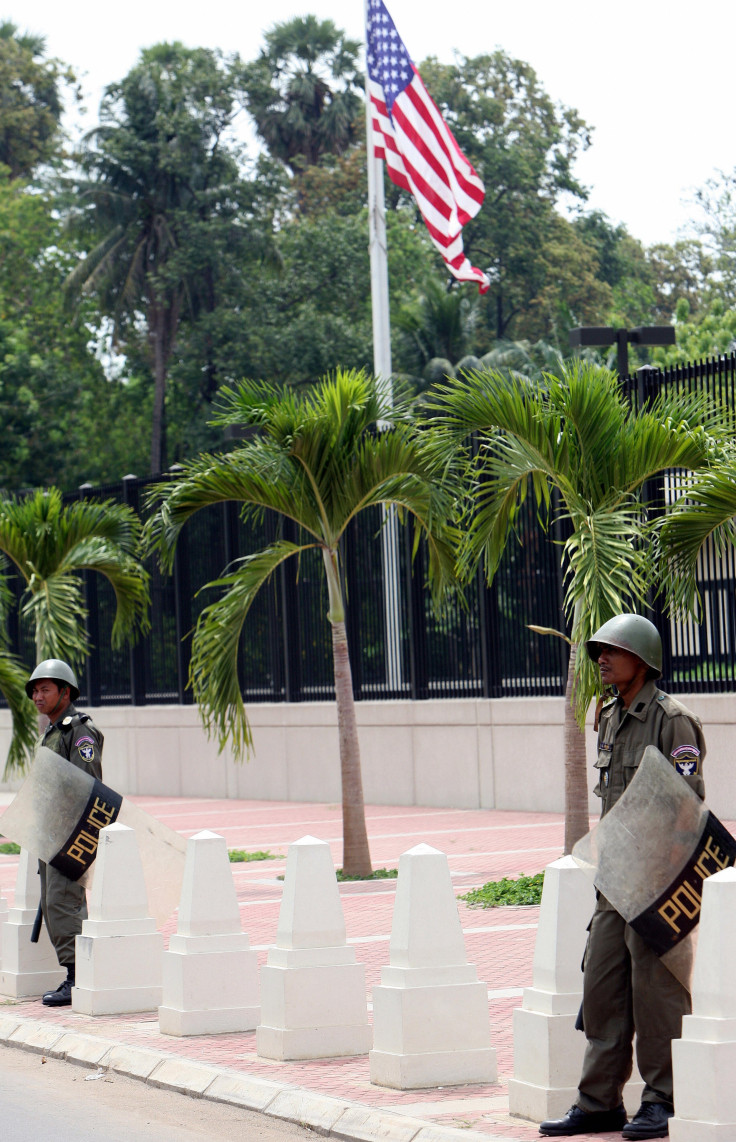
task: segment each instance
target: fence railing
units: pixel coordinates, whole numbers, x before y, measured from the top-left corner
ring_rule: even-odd
[[[528,499],[519,522],[519,542],[510,541],[491,588],[479,573],[463,594],[437,616],[424,585],[424,551],[412,558],[409,529],[398,528],[393,545],[384,542],[385,521],[378,508],[358,516],[346,535],[342,553],[347,598],[346,617],[356,700],[555,695],[564,693],[568,648],[562,639],[535,634],[528,624],[564,631],[559,547],[542,530]],[[109,648],[115,598],[105,579],[90,572],[85,579],[89,634],[93,649],[80,679],[84,701],[92,705],[192,702],[188,679],[192,630],[201,611],[215,595],[205,587],[236,560],[263,547],[285,525],[268,512],[259,525],[240,521],[237,504],[230,503],[196,512],[180,534],[172,575],[164,576],[151,561],[151,630],[132,650],[116,652]],[[308,552],[280,567],[256,599],[244,627],[238,669],[245,702],[308,702],[334,697],[327,594],[320,557]],[[675,693],[736,689],[736,569],[733,550],[720,559],[703,556],[699,585],[705,611],[702,624],[673,624],[656,606],[653,615],[664,640],[664,686]],[[660,387],[683,386],[706,389],[735,408],[736,355],[663,371],[645,369],[622,383],[636,408]],[[140,510],[151,479],[126,478],[118,484],[81,489],[75,496],[117,499]],[[30,665],[35,661],[32,632],[15,613],[9,625],[10,646]],[[21,583],[11,576],[10,584],[20,597]],[[664,483],[654,494],[664,496]]]

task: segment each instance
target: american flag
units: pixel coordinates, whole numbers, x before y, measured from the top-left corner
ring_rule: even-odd
[[[462,228],[480,209],[484,196],[484,185],[462,151],[427,91],[382,0],[367,0],[367,65],[372,112],[373,144],[375,157],[384,159],[392,182],[413,194],[432,239],[457,280],[478,282],[481,293],[489,288],[490,282],[485,273],[470,264],[463,250]]]

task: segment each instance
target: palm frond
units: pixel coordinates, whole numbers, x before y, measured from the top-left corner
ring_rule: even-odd
[[[32,571],[21,609],[21,615],[32,623],[35,631],[37,655],[41,658],[57,658],[68,661],[74,667],[79,666],[90,649],[85,627],[87,612],[84,604],[82,582],[78,576],[60,573],[52,576],[41,576]]]
[[[255,596],[282,562],[314,545],[301,546],[285,541],[280,541],[253,555],[240,560],[234,572],[209,584],[201,590],[218,589],[225,593],[202,611],[194,633],[190,669],[190,680],[208,736],[215,733],[220,751],[229,744],[236,759],[240,760],[251,750],[252,738],[238,679],[238,652],[243,625]]]
[[[658,549],[668,570],[664,585],[669,605],[678,616],[690,612],[699,613],[699,601],[696,583],[696,574],[701,554],[711,542],[715,555],[721,555],[728,544],[736,547],[736,459],[698,478],[692,477],[684,483],[681,496],[669,511],[658,532]]]
[[[0,691],[8,705],[12,721],[12,735],[3,775],[3,779],[8,779],[15,773],[23,773],[38,734],[36,709],[26,696],[25,687],[28,672],[14,656],[5,651],[0,651]]]

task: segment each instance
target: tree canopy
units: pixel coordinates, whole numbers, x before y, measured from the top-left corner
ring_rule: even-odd
[[[0,410],[5,430],[0,487],[115,480],[127,472],[159,471],[224,442],[210,415],[219,390],[248,376],[282,386],[308,386],[336,368],[372,369],[372,349],[364,109],[360,47],[332,22],[305,15],[273,26],[254,60],[172,42],[147,47],[128,74],[108,84],[96,125],[75,155],[64,150],[61,91],[73,79],[63,64],[44,57],[42,38],[22,34],[9,21],[0,26],[0,70],[6,67],[8,97],[0,106],[0,139],[8,144],[0,187]],[[432,58],[419,65],[424,81],[486,185],[486,204],[463,231],[468,256],[491,275],[488,295],[449,280],[409,195],[386,182],[392,354],[399,387],[419,395],[462,363],[500,354],[510,360],[568,353],[568,329],[579,324],[634,326],[677,319],[680,355],[706,343],[723,352],[731,311],[732,179],[724,173],[698,195],[699,225],[679,241],[647,250],[635,236],[586,205],[586,192],[576,176],[576,158],[595,138],[580,111],[556,103],[528,64],[500,50],[443,64]],[[665,359],[645,350],[637,360]],[[73,409],[72,433],[62,411]]]
[[[72,72],[57,61],[45,59],[45,41],[43,37],[20,32],[17,26],[7,19],[0,23],[0,161],[7,168],[12,179],[31,179],[41,165],[50,161],[56,153],[61,135],[61,120],[63,107],[62,88],[75,82]]]

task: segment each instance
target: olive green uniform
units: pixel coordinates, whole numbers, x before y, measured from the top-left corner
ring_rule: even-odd
[[[81,933],[83,920],[87,917],[85,888],[70,880],[55,868],[39,862],[41,881],[41,904],[45,923],[60,964],[66,967],[75,963],[75,936]],[[52,750],[100,781],[102,777],[101,757],[104,738],[87,714],[79,714],[73,705],[69,705],[60,720],[49,725],[37,744]]]
[[[584,967],[583,1020],[587,1042],[577,1104],[585,1111],[607,1111],[621,1105],[623,1088],[632,1071],[632,1038],[636,1034],[638,1068],[645,1083],[642,1101],[673,1104],[671,1040],[680,1036],[682,1017],[690,1012],[690,994],[601,894],[590,927]],[[647,681],[627,709],[619,697],[607,704],[601,711],[597,762],[599,781],[595,791],[602,799],[602,816],[613,807],[633,778],[647,745],[655,745],[701,798],[705,795],[702,769],[705,747],[700,720],[677,700],[659,690],[654,682]]]

